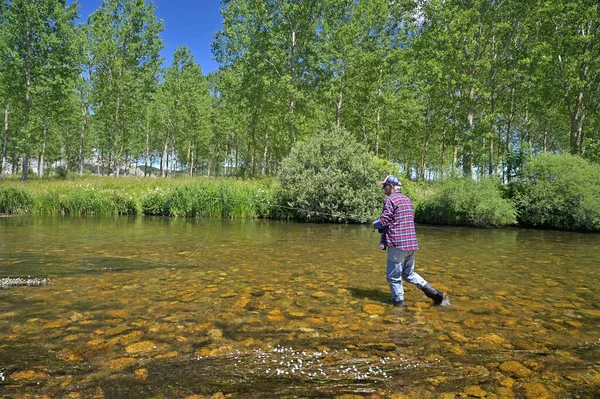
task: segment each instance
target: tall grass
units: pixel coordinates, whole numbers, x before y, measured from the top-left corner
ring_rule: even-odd
[[[64,180],[33,180],[25,184],[15,181],[7,181],[0,185],[0,213],[23,213],[77,215],[157,215],[179,217],[193,217],[246,218],[269,217],[271,212],[268,202],[274,197],[275,186],[269,181],[248,181],[229,179],[192,178],[156,179],[122,178],[117,179],[93,177],[87,177]]]

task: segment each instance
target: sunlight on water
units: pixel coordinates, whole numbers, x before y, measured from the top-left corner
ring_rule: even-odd
[[[600,389],[600,309],[598,292],[600,235],[516,229],[488,230],[448,227],[418,226],[417,272],[450,297],[451,306],[435,307],[415,286],[405,286],[407,308],[392,308],[385,278],[385,253],[378,249],[378,235],[366,226],[299,224],[267,221],[191,220],[152,218],[87,218],[13,217],[0,219],[0,280],[0,343],[0,396],[21,398],[46,397],[111,398],[207,398],[219,393],[236,397],[332,397],[346,395],[389,397],[593,398]],[[25,281],[46,281],[50,284],[29,284]]]

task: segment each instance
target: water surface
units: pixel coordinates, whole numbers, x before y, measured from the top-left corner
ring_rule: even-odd
[[[450,227],[418,226],[417,271],[437,288],[449,292],[451,307],[436,307],[414,286],[406,285],[407,309],[397,309],[388,304],[389,292],[384,278],[385,252],[378,250],[378,235],[366,226],[301,224],[267,221],[143,218],[106,218],[2,217],[0,221],[0,277],[28,277],[52,278],[52,284],[41,287],[22,286],[0,289],[0,396],[20,398],[206,398],[224,395],[242,398],[287,397],[334,397],[346,394],[369,397],[402,397],[595,398],[600,390],[600,312],[598,288],[600,239],[599,235],[517,229],[486,230]]]

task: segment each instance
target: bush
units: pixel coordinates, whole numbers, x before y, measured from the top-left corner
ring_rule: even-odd
[[[94,188],[82,187],[76,187],[70,191],[61,203],[61,207],[62,213],[72,215],[82,216],[85,215],[104,215],[111,214],[111,209],[110,202],[105,196],[98,193]]]
[[[459,225],[481,227],[495,227],[515,223],[515,209],[512,203],[501,196],[501,192],[491,179],[484,179],[478,182],[470,179],[453,178],[440,183],[435,191],[415,204],[415,220],[418,222],[436,224]]]
[[[132,195],[124,192],[112,192],[109,196],[109,200],[111,204],[111,213],[117,215],[135,215],[139,213],[139,207]]]
[[[522,225],[549,228],[589,231],[600,231],[600,166],[592,164],[580,157],[567,154],[563,155],[555,154],[539,154],[526,164],[520,173],[516,182],[512,187],[512,196],[518,211],[518,220]]]
[[[381,208],[383,192],[376,182],[382,178],[376,158],[370,154],[364,146],[356,141],[348,132],[339,128],[334,128],[318,134],[308,141],[295,143],[290,157],[284,161],[279,177],[281,185],[281,192],[278,199],[280,208],[291,218],[308,221],[326,221],[361,222],[373,219]]]
[[[33,198],[31,194],[23,188],[11,186],[0,186],[0,213],[26,213],[31,212],[33,204]]]
[[[142,200],[142,214],[146,215],[155,216],[165,216],[169,214],[169,210],[166,201],[166,193],[162,190],[157,187],[153,190],[149,190],[144,196]]]

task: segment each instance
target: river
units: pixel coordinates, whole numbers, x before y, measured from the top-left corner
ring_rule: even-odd
[[[385,252],[378,249],[379,237],[368,226],[294,223],[259,220],[174,219],[162,218],[85,218],[18,216],[0,218],[0,278],[48,278],[50,283],[43,286],[8,286],[0,289],[0,396],[12,398],[202,398],[337,397],[418,398],[492,397],[503,398],[597,398],[600,391],[600,235],[512,228],[491,230],[418,225],[417,271],[437,288],[448,293],[452,306],[436,307],[415,286],[405,285],[407,308],[395,308],[388,304],[389,290],[385,280]]]

